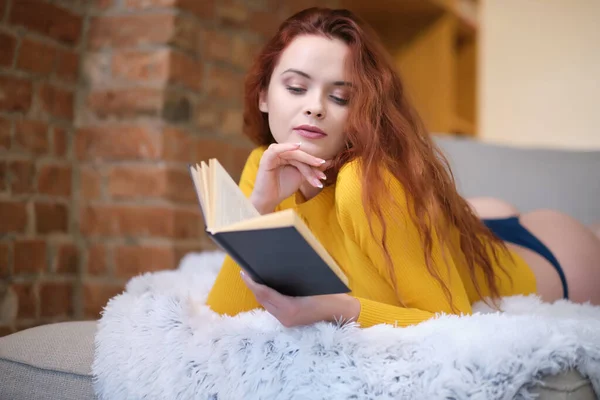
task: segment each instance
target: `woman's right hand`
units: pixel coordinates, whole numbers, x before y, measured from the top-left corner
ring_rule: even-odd
[[[261,158],[255,183],[250,199],[257,210],[262,214],[270,213],[284,200],[296,192],[304,181],[315,187],[322,188],[321,180],[326,178],[323,171],[329,163],[300,150],[301,143],[276,143],[270,145],[264,153]]]

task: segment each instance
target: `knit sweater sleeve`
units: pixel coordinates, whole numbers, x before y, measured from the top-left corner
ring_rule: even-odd
[[[241,278],[240,273],[241,269],[238,265],[230,256],[226,255],[225,259],[214,283],[208,295],[206,303],[212,310],[220,314],[226,314],[232,316],[242,312],[262,307],[253,294],[244,283]],[[248,198],[253,190],[260,160],[264,151],[262,148],[257,148],[250,154],[242,172],[239,184],[240,188]]]
[[[361,198],[362,187],[358,163],[352,162],[343,168],[338,177],[336,192],[336,210],[342,229],[349,240],[353,241],[357,246],[380,271],[382,276],[388,277],[387,284],[393,287],[391,276],[395,277],[398,302],[401,306],[383,303],[370,299],[358,297],[361,308],[357,322],[363,327],[384,323],[400,326],[416,324],[433,317],[437,313],[456,314],[471,314],[471,305],[457,269],[447,249],[443,249],[434,234],[432,250],[433,270],[447,286],[451,296],[453,308],[443,287],[428,270],[418,227],[410,217],[406,194],[401,184],[389,172],[384,175],[387,185],[386,196],[382,196],[380,205],[386,227],[384,239],[383,228],[377,217],[371,217],[373,232],[369,226],[369,222]],[[388,262],[382,242],[388,251],[393,265],[393,275],[389,274]],[[392,196],[396,201],[396,207],[389,201]],[[443,253],[449,255],[444,261]]]

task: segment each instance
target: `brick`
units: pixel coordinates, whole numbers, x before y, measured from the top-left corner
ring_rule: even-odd
[[[106,254],[106,250],[105,246],[101,245],[93,245],[88,249],[87,256],[87,262],[86,269],[87,273],[95,276],[107,274],[108,269],[107,266]]]
[[[10,162],[8,167],[9,175],[8,179],[12,193],[15,194],[30,194],[35,192],[34,180],[35,172],[35,164],[30,160],[16,160]]]
[[[156,8],[173,7],[177,2],[177,0],[125,0],[125,7],[130,9],[141,10],[152,9]]]
[[[39,239],[24,239],[22,240],[16,240],[14,244],[14,271],[16,275],[21,274],[31,274],[40,273],[46,269],[47,263],[47,252],[46,241]]]
[[[16,112],[25,112],[29,110],[31,106],[33,95],[32,90],[32,85],[31,81],[14,77],[0,76],[0,110]]]
[[[53,45],[49,44],[26,38],[24,38],[21,44],[16,65],[19,69],[43,75],[49,75],[54,69],[57,56],[57,48]]]
[[[16,332],[14,328],[12,326],[6,325],[0,325],[0,338],[10,335]],[[7,1],[5,0],[0,0],[0,7],[2,7],[3,2]],[[0,8],[0,15],[2,14],[2,10]]]
[[[74,51],[68,50],[61,50],[58,55],[56,70],[56,76],[61,79],[68,82],[76,82],[79,76],[79,64],[80,58],[78,53]]]
[[[221,123],[222,117],[222,111],[214,102],[209,99],[205,99],[207,100],[200,101],[196,106],[194,110],[193,121],[194,125],[199,128],[204,130],[213,131],[217,130]]]
[[[227,143],[223,141],[212,139],[207,138],[199,140],[196,144],[196,151],[195,160],[207,160],[211,158],[218,158],[225,168],[229,168],[230,161],[231,146]]]
[[[3,160],[0,160],[0,193],[8,190],[9,186],[8,177],[8,169],[7,162]]]
[[[107,52],[99,51],[98,52],[88,51],[84,58],[82,69],[82,74],[84,79],[90,87],[107,87],[113,80],[111,73],[111,54]]]
[[[180,15],[182,14],[176,16],[170,43],[175,47],[197,55],[201,53],[202,39],[202,32],[201,28],[195,19],[191,18],[186,15]]]
[[[250,16],[247,22],[247,26],[251,31],[260,35],[264,38],[269,38],[274,35],[277,31],[279,26],[283,20],[278,13],[274,13],[270,11],[264,11],[260,12],[253,12]]]
[[[35,222],[36,228],[36,232],[40,234],[59,233],[64,233],[68,232],[69,213],[68,206],[60,203],[36,203],[34,207],[36,218]]]
[[[173,226],[174,228],[173,237],[177,239],[188,239],[192,238],[196,239],[200,235],[203,230],[201,215],[197,207],[192,210],[184,209],[178,209],[174,211]]]
[[[90,206],[82,209],[81,216],[81,229],[83,234],[92,236],[93,235],[112,236],[133,235],[147,237],[186,238],[197,237],[200,231],[198,211],[176,210],[171,208],[146,206]]]
[[[173,210],[169,208],[154,207],[148,206],[89,206],[82,209],[80,218],[81,224],[81,230],[83,234],[88,235],[116,236],[131,235],[161,237],[172,237],[174,232],[173,223]]]
[[[38,293],[37,286],[33,283],[15,283],[11,285],[11,289],[17,294],[18,304],[17,318],[21,319],[28,318],[35,318],[38,299]]]
[[[0,20],[3,20],[6,12],[7,4],[9,0],[0,0]]]
[[[124,289],[124,285],[104,283],[96,283],[86,282],[83,286],[83,300],[84,316],[87,318],[97,319],[101,317],[100,313],[111,298],[121,293]]]
[[[43,165],[39,170],[37,186],[38,192],[44,194],[61,197],[68,197],[71,195],[72,185],[72,170],[71,166],[59,165],[50,165]]]
[[[205,249],[198,241],[193,244],[184,244],[186,245],[176,244],[174,247],[175,262],[177,266],[181,263],[181,259],[186,255],[190,253],[197,253],[201,252]]]
[[[155,160],[159,158],[161,153],[161,148],[160,137],[157,133],[140,126],[116,125],[111,125],[107,126],[85,128],[79,129],[75,137],[75,142],[76,154],[79,160]]]
[[[214,18],[216,10],[215,3],[217,2],[214,0],[205,0],[201,1],[193,0],[178,0],[177,4],[180,9],[188,12],[194,15],[199,18],[204,19],[210,19]]]
[[[208,84],[208,96],[221,100],[231,100],[241,104],[241,101],[243,97],[243,75],[226,69],[214,66],[210,69]]]
[[[101,195],[101,182],[102,178],[100,172],[96,169],[92,167],[81,167],[80,174],[80,193],[82,198],[86,200],[92,200],[99,199]]]
[[[243,27],[244,24],[249,18],[250,13],[246,5],[241,2],[238,2],[234,0],[225,0],[221,1],[216,9],[216,15],[219,21],[225,25],[239,27]]]
[[[166,173],[164,167],[149,165],[144,166],[119,166],[111,168],[108,177],[108,191],[111,197],[116,198],[160,197],[166,193]]]
[[[99,118],[106,118],[111,116],[122,118],[138,116],[157,116],[162,106],[162,90],[154,88],[143,88],[118,89],[103,90],[92,92],[87,99],[87,105]]]
[[[176,267],[175,260],[174,251],[172,247],[145,246],[121,246],[116,248],[115,257],[116,275],[121,278],[129,278],[147,272],[169,269],[173,269]]]
[[[198,91],[202,88],[203,72],[203,63],[177,51],[172,51],[170,56],[169,81],[171,83],[180,84],[194,90]]]
[[[72,120],[74,115],[74,94],[72,91],[63,89],[47,84],[43,84],[40,88],[39,96],[42,107],[46,112],[56,117],[64,119]]]
[[[174,201],[197,204],[197,196],[190,179],[189,171],[186,169],[183,170],[173,169],[166,170],[167,194],[168,198]]]
[[[0,234],[13,233],[24,233],[28,222],[28,218],[27,214],[26,205],[24,202],[20,202],[0,201],[0,222]]]
[[[67,317],[73,315],[73,294],[74,292],[73,283],[69,282],[45,282],[40,284],[39,292],[40,300],[40,313],[41,317]]]
[[[224,112],[223,115],[220,128],[221,133],[227,136],[241,136],[243,124],[243,117],[241,109],[229,109]]]
[[[46,154],[49,152],[48,127],[45,122],[29,120],[20,120],[15,122],[15,145],[17,149],[36,155]]]
[[[166,161],[175,161],[188,163],[197,161],[195,151],[195,141],[192,135],[181,129],[172,127],[166,127],[163,132],[163,159]]]
[[[169,74],[169,50],[165,49],[150,51],[115,51],[113,55],[112,66],[112,73],[114,77],[137,81],[155,81],[166,82]]]
[[[97,10],[103,11],[113,7],[114,3],[114,0],[92,0],[91,3],[93,8]]]
[[[92,20],[89,33],[89,48],[96,49],[107,46],[114,48],[131,47],[154,44],[167,44],[172,36],[175,17],[171,14],[143,14],[141,15],[117,16],[107,16],[97,17]]]
[[[11,128],[12,122],[9,120],[0,116],[0,150],[9,150],[11,143]]]
[[[202,32],[202,41],[203,55],[210,60],[227,62],[231,60],[233,41],[231,35],[225,32],[215,29],[208,29]]]
[[[79,266],[80,253],[78,247],[71,243],[63,243],[58,245],[55,261],[54,267],[54,271],[60,274],[68,274],[72,275],[77,273]]]
[[[0,242],[0,279],[5,278],[9,276],[11,270],[10,261],[13,243],[11,242]]]
[[[236,147],[232,149],[231,154],[231,163],[230,172],[236,181],[238,180],[244,167],[249,156],[253,148],[249,146],[247,147]]]
[[[241,36],[236,36],[233,41],[231,60],[232,64],[246,70],[250,68],[255,59],[259,53],[261,48],[261,44],[250,40],[245,37]]]
[[[63,157],[67,155],[68,151],[68,143],[67,132],[65,129],[54,127],[52,130],[53,149],[52,153],[59,157]]]
[[[38,33],[51,37],[66,44],[75,45],[79,42],[82,30],[82,17],[55,5],[39,0],[27,0],[23,1],[13,1],[9,21],[13,25],[20,25]]]
[[[14,36],[4,33],[0,33],[0,66],[4,67],[8,67],[12,66],[14,58],[16,47],[16,39]],[[0,2],[0,8],[2,5]]]
[[[168,90],[165,94],[161,117],[168,122],[177,123],[186,123],[190,121],[192,117],[192,103],[187,94],[172,90]]]

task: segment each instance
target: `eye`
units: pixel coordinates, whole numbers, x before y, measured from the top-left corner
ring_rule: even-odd
[[[347,105],[349,100],[347,99],[342,98],[335,96],[330,96],[331,99],[335,102],[340,105]]]
[[[305,92],[306,90],[302,88],[290,86],[287,86],[286,88],[290,93],[295,94],[300,94]]]

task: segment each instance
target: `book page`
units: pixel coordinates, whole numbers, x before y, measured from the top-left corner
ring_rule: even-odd
[[[205,216],[205,220],[207,229],[211,229],[214,225],[214,195],[209,188],[213,185],[209,180],[209,166],[203,161],[201,161],[202,190],[203,190],[205,194],[205,206],[207,210]]]
[[[208,164],[211,171],[212,186],[211,190],[214,195],[212,213],[215,218],[213,228],[215,231],[228,225],[233,224],[248,219],[260,216],[260,214],[251,203],[228,173],[216,159],[211,159]]]
[[[194,166],[190,166],[190,171],[194,185],[195,190],[198,198],[203,216],[205,221],[209,212],[206,203],[206,191],[204,182],[202,177],[202,173],[199,165],[197,164]]]

